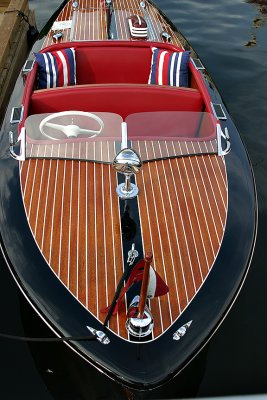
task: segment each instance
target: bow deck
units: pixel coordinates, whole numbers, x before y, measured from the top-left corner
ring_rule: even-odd
[[[62,282],[81,303],[100,320],[104,321],[105,315],[100,310],[110,304],[123,271],[123,256],[120,203],[115,190],[117,183],[116,173],[110,165],[66,160],[31,160],[24,162],[21,168],[21,181],[25,207],[31,228],[40,249],[48,263]],[[153,335],[158,337],[175,321],[192,299],[206,278],[216,258],[223,236],[226,221],[227,201],[227,182],[224,161],[216,156],[202,156],[181,158],[157,161],[146,163],[137,179],[139,190],[138,207],[144,251],[151,249],[154,255],[153,266],[169,286],[169,293],[165,296],[150,300],[155,325]],[[127,308],[125,302],[119,313],[111,318],[109,326],[113,331],[124,338],[128,338],[125,326]]]

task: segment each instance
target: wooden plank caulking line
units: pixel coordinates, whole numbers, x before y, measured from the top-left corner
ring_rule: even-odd
[[[152,191],[152,195],[154,204],[154,209],[156,218],[157,226],[157,230],[160,243],[160,247],[163,267],[164,271],[164,275],[166,284],[168,285],[168,283],[166,271],[166,267],[164,258],[163,253],[163,248],[161,234],[159,226],[159,221],[158,214],[157,210],[155,196],[153,183],[151,186]],[[168,305],[169,309],[169,313],[171,321],[172,323],[173,317],[172,319],[172,314],[170,301],[170,297],[169,293],[167,293]],[[148,163],[148,169],[150,180],[150,182],[154,182],[152,180],[152,176],[150,167],[150,163]],[[147,150],[146,141],[145,143],[146,148]]]
[[[58,262],[58,275],[60,278],[61,270],[61,262],[62,246],[62,242],[63,224],[64,208],[65,204],[64,200],[65,194],[66,173],[66,160],[64,160],[63,178],[62,185],[62,193],[61,210],[60,229],[60,239],[59,243],[60,243],[59,247]],[[65,144],[65,155],[66,153],[66,148],[67,146]]]
[[[213,258],[215,255],[215,254],[209,228],[209,225],[207,221],[206,214],[203,203],[201,194],[200,194],[198,181],[197,181],[194,169],[192,163],[191,158],[189,158],[190,167],[194,177],[195,185],[196,186],[199,199],[199,202],[198,202],[201,206],[202,211],[207,229],[208,234],[210,241],[211,247],[213,254]],[[188,180],[188,174],[186,165],[184,159],[183,160],[184,167]],[[194,193],[191,188],[192,197],[193,196],[194,198]],[[189,187],[191,187],[190,181],[189,183]],[[193,203],[196,204],[196,202]],[[197,214],[197,211],[196,212]]]
[[[116,266],[118,261],[117,261],[115,248],[114,223],[113,203],[112,194],[112,188],[113,190],[111,183],[111,167],[109,164],[108,168],[109,180],[109,197],[110,201],[111,217],[112,240],[113,260],[113,267],[114,283],[114,287],[117,288],[118,283],[116,273],[117,275]],[[118,335],[120,334],[119,317],[118,312],[116,316],[117,331]],[[109,147],[110,143],[108,141],[108,159],[109,157],[110,151]]]
[[[147,217],[149,230],[150,238],[151,242],[151,246],[154,257],[155,257],[155,251],[152,238],[152,234],[151,223],[148,210],[149,210],[148,200],[147,197],[145,181],[144,176],[144,172],[142,168],[141,172],[143,187],[145,201]],[[162,333],[164,330],[163,319],[160,299],[158,296],[158,303],[160,315],[160,319],[161,329]],[[138,143],[139,154],[141,153],[140,144],[139,140]],[[138,214],[141,215],[141,214],[142,213]],[[156,265],[155,268],[156,270]]]
[[[50,248],[48,261],[49,265],[51,265],[51,261],[53,238],[54,227],[55,211],[56,198],[58,182],[58,172],[59,160],[57,160],[56,163],[56,169],[55,186],[53,199],[52,214],[52,222],[50,240]],[[58,156],[60,152],[60,145],[59,143],[58,150]]]
[[[162,204],[162,206],[166,228],[167,235],[168,241],[168,245],[171,258],[172,269],[175,283],[176,291],[177,298],[180,311],[181,311],[181,309],[179,299],[177,283],[176,278],[174,261],[173,256],[172,246],[170,236],[170,229],[167,217],[166,218],[165,203],[163,197],[162,187],[164,183],[164,192],[168,194],[168,198],[170,203],[170,197],[169,188],[167,184],[166,185],[167,181],[166,179],[164,181],[160,180],[159,172],[158,167],[158,162],[155,163],[156,166],[157,178],[159,186],[160,192],[160,196]],[[165,177],[166,178],[166,173],[165,168],[163,160],[161,163],[163,168],[164,175]],[[152,146],[154,155],[155,157],[155,151],[153,142],[152,141]],[[172,212],[172,207],[170,207],[170,208]]]
[[[220,209],[219,209],[217,200],[216,196],[214,192],[214,186],[213,186],[210,178],[210,174],[208,170],[206,161],[209,160],[210,162],[210,158],[209,155],[204,155],[206,156],[201,156],[201,160],[203,161],[204,166],[208,179],[210,186],[211,191],[215,202],[218,214],[220,221],[222,229],[224,225],[224,224],[222,220],[221,215]],[[225,205],[223,202],[223,204],[225,210]],[[216,183],[218,184],[218,182],[216,179]]]
[[[202,169],[200,166],[199,159],[199,157],[196,157],[196,161],[200,175],[202,183],[202,186],[204,189],[205,194],[209,210],[210,210],[211,217],[212,219],[213,225],[216,235],[218,243],[220,243],[220,240],[217,228],[215,221],[214,216],[211,205],[209,197],[207,191],[205,183],[203,176]],[[204,161],[205,164],[205,161],[203,160]],[[203,159],[203,156],[202,158]]]

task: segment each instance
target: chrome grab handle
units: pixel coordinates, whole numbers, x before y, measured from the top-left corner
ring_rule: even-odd
[[[218,122],[217,125],[217,138],[218,150],[218,154],[219,156],[223,156],[227,155],[230,151],[231,149],[230,138],[229,133],[227,127],[223,131],[220,124]],[[223,149],[222,146],[222,137],[226,143],[225,147]]]
[[[26,145],[26,141],[25,128],[24,126],[21,130],[21,132],[17,141],[14,140],[14,136],[12,131],[9,132],[9,149],[11,157],[18,161],[25,161]],[[20,150],[20,154],[16,154],[14,147],[19,141],[21,143]]]

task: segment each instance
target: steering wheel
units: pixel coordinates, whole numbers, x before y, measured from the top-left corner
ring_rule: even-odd
[[[61,140],[58,137],[47,134],[44,129],[46,127],[52,128],[63,133],[67,138],[76,138],[80,135],[90,135],[87,137],[93,138],[100,134],[104,127],[104,123],[102,119],[96,115],[92,113],[79,111],[65,111],[61,112],[55,113],[44,118],[40,123],[39,128],[42,134],[48,138],[54,140]],[[73,124],[65,125],[49,122],[53,119],[59,117],[63,117],[65,116],[74,116],[72,117],[80,116],[92,119],[96,121],[100,126],[99,130],[94,130],[81,128],[77,125]]]

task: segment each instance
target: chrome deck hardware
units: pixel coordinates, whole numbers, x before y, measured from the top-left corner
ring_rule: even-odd
[[[95,335],[98,341],[103,344],[106,345],[110,343],[110,339],[107,336],[103,331],[99,331],[94,328],[87,326],[88,330],[94,335]]]
[[[52,37],[55,42],[58,43],[63,37],[63,32],[60,31],[60,32],[55,33]]]
[[[181,337],[183,337],[187,332],[193,321],[192,320],[190,321],[179,328],[173,335],[173,340],[177,341],[181,339]]]
[[[127,262],[130,266],[133,265],[134,262],[137,257],[139,256],[139,252],[136,250],[135,249],[135,245],[133,242],[131,250],[128,251],[128,255]]]
[[[139,173],[142,165],[142,162],[139,155],[134,150],[129,148],[125,148],[118,153],[113,161],[113,167],[118,173],[124,174],[125,178],[125,182],[118,185],[116,189],[118,196],[122,199],[129,199],[133,198],[137,196],[139,191],[138,187],[130,181],[132,175]]]
[[[18,161],[25,161],[26,143],[26,139],[25,128],[24,126],[21,130],[18,140],[16,140],[15,141],[14,136],[12,131],[9,131],[9,149],[11,157]],[[17,154],[15,151],[14,146],[19,143],[20,141],[20,154]]]
[[[215,117],[220,120],[227,120],[227,118],[222,106],[223,105],[219,103],[215,103],[211,102],[212,111],[213,111]]]
[[[205,68],[200,59],[196,58],[191,58],[191,61],[196,69],[201,70],[205,70]]]
[[[23,79],[23,83],[25,84],[27,76],[30,71],[32,71],[35,61],[34,59],[27,59],[21,71],[21,74]]]
[[[230,138],[229,133],[227,127],[225,127],[224,132],[222,129],[220,124],[218,122],[216,127],[217,129],[217,136],[218,154],[220,156],[224,156],[228,154],[230,152],[231,148]],[[222,142],[224,142],[224,147],[223,149]]]
[[[148,307],[146,305],[144,312],[143,318],[138,318],[137,316],[137,312],[139,305],[140,296],[135,296],[130,305],[128,311],[127,315],[128,317],[126,323],[126,328],[131,335],[135,337],[145,337],[149,335],[152,331],[154,326],[154,323],[152,315]]]
[[[162,34],[160,34],[163,41],[169,43],[171,42],[171,38],[172,39],[170,34],[167,33],[169,32],[164,31],[162,32],[160,33]]]
[[[74,10],[78,9],[79,5],[77,1],[75,1],[72,3],[72,7]]]
[[[24,112],[24,107],[23,105],[19,107],[13,107],[11,112],[10,123],[11,125],[19,123],[22,121]]]

